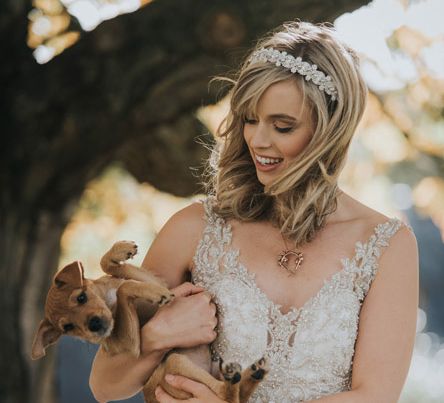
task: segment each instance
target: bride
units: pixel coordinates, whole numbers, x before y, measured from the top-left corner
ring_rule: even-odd
[[[99,402],[126,398],[138,392],[167,351],[175,347],[188,347],[211,342],[212,359],[239,363],[244,366],[265,355],[271,370],[249,402],[393,403],[398,400],[409,368],[415,336],[418,295],[418,253],[416,239],[410,227],[397,218],[386,216],[362,204],[338,187],[338,177],[344,165],[350,142],[364,110],[367,90],[360,73],[356,53],[337,38],[331,27],[295,22],[284,24],[260,40],[249,54],[232,83],[230,111],[218,132],[219,144],[212,157],[214,170],[208,182],[208,196],[200,203],[194,203],[175,214],[162,229],[148,252],[143,264],[164,278],[179,297],[171,304],[160,309],[142,330],[142,356],[136,359],[123,355],[109,357],[101,350],[97,353],[90,380],[92,391]],[[167,379],[171,384],[192,394],[188,402],[218,403],[222,402],[205,386],[184,377],[174,376]],[[180,402],[158,387],[157,397],[160,403]],[[189,277],[194,284],[185,282]]]

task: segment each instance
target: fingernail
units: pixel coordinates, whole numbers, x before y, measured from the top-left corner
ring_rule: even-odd
[[[174,381],[175,377],[173,375],[169,374],[168,374],[165,376],[165,380],[170,383]]]

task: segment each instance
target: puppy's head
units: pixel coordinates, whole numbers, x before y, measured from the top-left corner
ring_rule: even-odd
[[[111,334],[114,323],[112,313],[102,298],[97,295],[92,281],[84,278],[83,268],[80,262],[73,262],[65,267],[56,274],[46,298],[45,311],[45,318],[41,321],[33,342],[31,357],[37,359],[45,355],[45,349],[58,340],[61,335],[65,334],[78,337],[93,343],[100,343]]]

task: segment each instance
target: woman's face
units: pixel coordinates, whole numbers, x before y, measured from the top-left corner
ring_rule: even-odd
[[[303,105],[302,94],[293,80],[285,80],[269,86],[259,100],[257,107],[257,116],[246,116],[245,119],[243,135],[255,165],[258,179],[262,184],[266,185],[281,174],[285,169],[299,154],[309,142],[314,131],[314,125],[308,105]]]

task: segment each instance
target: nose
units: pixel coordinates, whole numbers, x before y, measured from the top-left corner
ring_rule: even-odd
[[[88,323],[88,329],[92,332],[98,332],[104,329],[104,324],[101,318],[97,316],[95,316],[91,318]]]
[[[271,138],[266,127],[260,123],[255,126],[253,130],[254,130],[251,137],[250,146],[254,148],[263,149],[269,148],[271,145]]]

